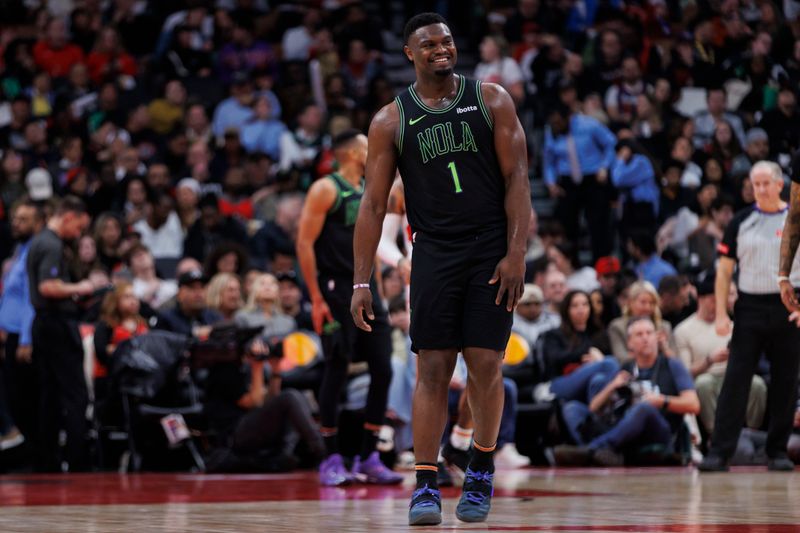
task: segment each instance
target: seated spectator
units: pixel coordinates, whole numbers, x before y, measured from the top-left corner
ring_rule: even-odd
[[[699,149],[703,148],[711,142],[718,122],[725,121],[730,125],[732,131],[740,145],[745,145],[745,136],[742,119],[735,114],[726,110],[726,101],[727,95],[726,90],[720,87],[708,89],[706,99],[707,109],[698,113],[693,119],[694,129],[694,146]]]
[[[200,261],[204,261],[208,254],[221,243],[228,241],[243,245],[247,243],[247,233],[245,227],[238,221],[232,217],[227,217],[221,214],[217,196],[209,193],[202,198],[199,205],[200,211],[200,216],[188,230],[184,243],[184,255],[194,258]]]
[[[602,305],[603,311],[599,318],[604,327],[608,327],[611,321],[617,318],[621,315],[621,311],[618,301],[618,294],[620,287],[619,276],[621,269],[619,260],[613,256],[599,258],[594,267],[596,272],[599,285],[599,292],[602,298]]]
[[[74,64],[84,62],[84,53],[79,47],[69,42],[67,32],[66,22],[61,17],[53,17],[48,21],[43,39],[39,40],[33,48],[33,56],[37,66],[46,72],[53,78],[65,78]]]
[[[238,471],[285,471],[293,469],[297,464],[297,459],[294,455],[298,442],[297,435],[305,445],[311,455],[312,464],[316,464],[326,454],[322,438],[312,416],[307,400],[296,390],[281,391],[280,359],[272,357],[266,358],[270,371],[269,382],[265,384],[265,362],[262,356],[268,349],[258,340],[241,364],[218,364],[210,367],[206,388],[206,410],[210,426],[217,434],[219,447],[207,460],[209,472]]]
[[[655,241],[652,232],[642,231],[635,231],[630,234],[626,242],[627,250],[634,262],[634,268],[638,276],[656,287],[660,281],[664,276],[677,274],[675,267],[660,257],[656,250]]]
[[[659,352],[655,326],[649,318],[632,319],[627,329],[628,344],[633,360],[593,397],[588,407],[573,402],[565,408],[566,425],[580,447],[556,446],[556,460],[559,465],[594,464],[605,466],[620,466],[624,464],[624,454],[650,444],[658,444],[671,451],[676,451],[676,440],[686,414],[697,414],[700,410],[700,403],[688,370],[677,358],[668,358]],[[623,412],[606,415],[603,411],[614,410],[624,388],[629,395],[631,381],[639,382],[643,394],[633,393]]]
[[[102,303],[100,318],[96,325],[93,339],[96,362],[94,371],[95,383],[95,393],[98,398],[105,397],[108,393],[106,380],[111,361],[111,357],[120,343],[133,337],[147,333],[148,329],[147,323],[140,313],[140,303],[134,292],[133,285],[125,282],[116,284],[113,291],[106,293]]]
[[[294,319],[298,329],[303,330],[313,331],[313,327],[309,305],[303,301],[303,292],[298,280],[297,275],[294,271],[287,271],[283,272],[279,272],[276,276],[279,283],[279,299],[282,312],[289,317]]]
[[[800,137],[800,112],[797,108],[797,97],[792,87],[782,87],[778,95],[776,107],[765,111],[759,123],[759,129],[763,128],[769,139],[769,152],[770,160],[789,156],[796,151]],[[800,46],[794,44],[795,52],[800,54]],[[765,156],[750,160],[754,162],[768,158]]]
[[[186,103],[187,95],[186,89],[181,81],[177,80],[171,80],[165,85],[163,97],[152,101],[148,108],[151,119],[151,126],[155,132],[161,135],[166,135],[183,121],[184,113],[184,107]]]
[[[324,114],[321,108],[315,103],[311,102],[304,105],[299,112],[297,119],[297,128],[293,131],[285,131],[280,140],[280,148],[281,158],[278,164],[278,169],[281,175],[288,176],[289,181],[295,183],[300,190],[306,191],[317,176],[314,168],[314,164],[320,154],[324,140],[323,127]]]
[[[178,292],[178,288],[173,280],[161,280],[156,273],[154,257],[144,245],[137,245],[129,251],[129,266],[133,279],[132,285],[135,296],[153,309],[158,309],[175,296]]]
[[[770,147],[769,138],[766,131],[761,128],[751,128],[747,133],[743,152],[739,154],[733,159],[730,171],[730,177],[739,182],[743,177],[748,176],[752,167],[756,162],[767,159],[770,154]]]
[[[693,189],[700,186],[703,175],[703,172],[699,165],[693,160],[694,154],[694,147],[688,137],[680,136],[673,143],[670,155],[673,160],[681,163],[681,173],[679,182],[681,186]],[[663,170],[666,172],[666,166]]]
[[[689,236],[689,261],[691,267],[700,270],[706,270],[714,267],[717,257],[717,246],[721,242],[724,232],[734,215],[735,207],[733,199],[726,194],[721,194],[711,203],[710,216],[702,218],[699,225]]]
[[[276,161],[280,160],[280,139],[283,133],[287,131],[285,124],[276,118],[272,118],[271,104],[267,96],[258,96],[255,101],[253,107],[253,116],[249,121],[242,125],[240,132],[241,143],[247,152],[262,152],[268,155],[272,160]]]
[[[660,307],[662,319],[670,323],[673,328],[693,313],[697,303],[693,301],[692,295],[694,288],[685,276],[665,276],[658,285],[658,291],[660,302]]]
[[[225,174],[223,181],[222,194],[219,200],[221,213],[225,216],[236,216],[245,221],[252,220],[255,216],[255,206],[275,192],[274,187],[264,187],[254,192],[252,190],[247,182],[245,172],[242,167],[230,167]]]
[[[699,418],[706,433],[709,437],[713,432],[717,401],[723,382],[729,355],[730,334],[721,336],[716,333],[715,324],[716,305],[714,291],[715,274],[713,270],[701,273],[697,286],[698,302],[697,311],[677,326],[675,330],[675,337],[680,359],[689,370],[695,381],[700,404]],[[755,374],[751,384],[747,406],[746,424],[748,428],[759,429],[763,422],[767,401],[767,386],[761,376]]]
[[[94,237],[96,245],[98,259],[101,265],[110,273],[114,271],[122,262],[120,251],[122,236],[122,228],[118,217],[113,213],[107,212],[100,215],[96,220],[94,227]]]
[[[592,267],[588,266],[581,267],[578,261],[576,248],[568,243],[555,243],[548,247],[546,251],[548,257],[557,270],[563,273],[566,277],[566,285],[569,290],[580,290],[588,293],[599,287],[596,271]]]
[[[142,244],[148,248],[155,259],[176,259],[182,257],[183,253],[184,234],[179,217],[174,209],[174,200],[168,195],[163,193],[157,195],[147,203],[145,218],[134,224],[133,229],[140,235]]]
[[[261,71],[269,72],[272,77],[276,77],[278,64],[277,57],[271,46],[265,42],[256,39],[253,34],[255,21],[242,18],[235,22],[232,35],[232,40],[219,51],[216,59],[218,72],[220,81],[226,85],[230,83],[237,72],[244,71],[248,72]]]
[[[547,381],[537,386],[533,394],[537,401],[545,401],[557,398],[564,400],[579,400],[587,402],[587,397],[599,391],[615,373],[620,365],[612,358],[606,358],[605,354],[610,352],[608,337],[594,313],[590,303],[589,295],[582,291],[570,291],[561,305],[561,326],[543,333],[543,352],[545,360]]]
[[[98,85],[105,81],[116,81],[122,76],[132,77],[136,75],[138,69],[134,58],[123,50],[116,30],[112,27],[106,27],[101,30],[93,49],[89,54],[86,62],[89,69],[89,74],[93,82]]]
[[[341,67],[340,71],[344,79],[349,95],[360,105],[365,105],[368,94],[368,89],[373,80],[381,74],[381,65],[375,58],[374,54],[369,51],[363,41],[359,39],[354,39],[348,44],[346,58]]]
[[[721,186],[727,185],[726,180],[727,174],[731,171],[734,159],[742,153],[742,146],[733,134],[729,123],[724,120],[717,122],[712,139],[705,147],[705,153],[708,157],[704,166],[704,176],[707,182],[715,183]],[[713,160],[719,164],[719,169],[710,169],[708,163]],[[714,172],[718,176],[713,176]]]
[[[214,324],[222,320],[221,315],[207,307],[206,300],[206,289],[202,272],[194,270],[180,275],[178,279],[178,290],[175,308],[160,313],[157,324],[157,328],[185,335],[201,338],[206,338]]]
[[[546,271],[544,275],[544,280],[542,286],[542,291],[544,296],[545,308],[544,312],[548,312],[557,316],[560,326],[560,313],[561,305],[568,291],[566,283],[566,276],[560,271],[550,266]]]
[[[225,132],[232,130],[240,133],[243,127],[253,116],[253,105],[256,95],[251,81],[248,74],[243,72],[239,72],[234,75],[230,90],[231,96],[218,104],[213,114],[212,129],[218,145],[223,145]]]
[[[641,68],[636,58],[631,55],[623,59],[621,65],[621,79],[610,86],[605,93],[605,106],[612,123],[630,125],[636,115],[637,106],[639,97],[653,91],[643,78]]]
[[[227,273],[242,277],[245,275],[249,267],[249,259],[246,250],[240,245],[228,242],[223,242],[211,251],[206,259],[203,270],[206,276],[214,277],[218,272]]]
[[[474,77],[484,82],[496,83],[508,91],[517,106],[521,105],[525,97],[523,81],[523,73],[515,60],[508,56],[508,43],[501,37],[494,35],[488,35],[481,40],[480,49],[481,62],[475,68]]]
[[[190,26],[182,24],[175,28],[172,35],[170,47],[165,54],[162,69],[167,78],[190,79],[205,78],[212,74],[212,59],[210,53],[204,49],[194,47],[192,42],[193,30]]]
[[[237,312],[242,308],[243,304],[241,284],[237,276],[229,273],[222,272],[213,276],[208,283],[206,301],[209,309],[218,313],[225,320],[233,320]]]
[[[637,281],[628,288],[627,301],[624,306],[622,316],[610,323],[608,330],[608,334],[613,355],[623,364],[630,360],[626,338],[626,324],[633,318],[648,317],[656,326],[657,335],[659,346],[659,351],[670,357],[677,354],[677,349],[670,324],[662,319],[660,308],[660,299],[657,291],[653,285],[646,281]]]
[[[203,103],[194,102],[189,105],[186,112],[185,119],[186,128],[185,132],[187,140],[191,143],[198,141],[202,141],[210,145],[215,142],[211,128],[210,122],[206,107]]]
[[[559,327],[560,323],[559,317],[544,309],[544,299],[542,290],[536,285],[529,283],[525,285],[523,293],[514,312],[512,330],[520,335],[533,347],[542,334],[550,330]]]
[[[236,315],[236,320],[249,327],[264,326],[262,337],[282,336],[294,331],[297,327],[294,319],[283,313],[279,304],[280,290],[278,280],[271,274],[262,274],[254,280],[245,308]]]
[[[200,213],[198,206],[201,192],[200,184],[193,178],[184,178],[178,182],[175,189],[176,209],[176,213],[180,220],[183,230],[186,231],[199,219]]]

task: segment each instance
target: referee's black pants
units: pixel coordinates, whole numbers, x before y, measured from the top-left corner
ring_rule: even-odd
[[[614,189],[608,180],[604,183],[599,183],[595,174],[586,174],[580,184],[576,184],[570,176],[560,176],[557,183],[564,191],[564,196],[559,199],[556,209],[556,216],[564,227],[567,238],[577,246],[580,235],[580,217],[582,210],[585,214],[591,243],[593,263],[600,258],[611,254],[614,239],[611,226],[612,216],[611,203],[615,196]]]
[[[711,442],[711,453],[729,460],[735,452],[740,432],[745,420],[751,382],[761,354],[765,354],[770,363],[770,382],[768,394],[769,423],[766,452],[770,458],[785,452],[792,429],[797,396],[798,370],[800,363],[800,330],[788,320],[788,313],[781,301],[779,294],[755,295],[740,293],[734,309],[734,325],[730,348],[730,354],[716,412],[714,430]]]
[[[83,349],[78,328],[78,321],[56,313],[37,313],[32,326],[33,346],[33,359],[37,369],[40,390],[37,470],[49,472],[60,471],[62,459],[68,462],[70,471],[80,471],[88,469],[88,457],[86,449],[88,393],[83,368]],[[62,457],[59,442],[59,434],[62,429],[66,432],[66,443]]]

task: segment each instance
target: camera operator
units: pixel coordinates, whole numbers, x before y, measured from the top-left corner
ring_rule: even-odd
[[[323,458],[325,450],[322,438],[312,418],[310,407],[300,392],[290,389],[281,392],[281,376],[278,370],[281,359],[278,355],[281,348],[265,344],[261,339],[253,341],[242,363],[217,363],[210,368],[206,389],[206,410],[211,428],[217,432],[221,448],[210,458],[208,466],[210,471],[283,471],[291,469],[297,463],[293,453],[297,443],[296,435],[303,441],[316,462]],[[265,384],[265,361],[270,368],[270,380]]]
[[[576,416],[568,423],[576,428],[588,422],[602,428],[603,423],[595,414],[612,407],[627,396],[633,397],[623,415],[613,426],[596,436],[584,447],[560,446],[555,449],[557,464],[586,464],[590,462],[605,466],[620,466],[625,462],[622,453],[628,449],[653,444],[672,445],[683,420],[683,414],[699,414],[700,405],[691,376],[685,366],[677,358],[668,358],[659,352],[655,325],[649,317],[632,318],[627,327],[628,348],[633,358],[602,391],[592,398],[589,406],[585,408],[583,419]]]

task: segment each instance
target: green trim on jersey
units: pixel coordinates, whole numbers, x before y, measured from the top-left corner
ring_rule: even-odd
[[[402,155],[404,133],[405,125],[405,115],[403,105],[398,95],[395,99],[399,113],[400,125],[399,138],[397,141],[398,152]]]
[[[458,104],[464,92],[465,84],[464,76],[458,75],[459,79],[459,88],[456,96],[449,106],[441,109],[432,108],[423,103],[422,99],[416,94],[413,84],[409,86],[409,92],[416,104],[426,111],[439,114],[448,112]]]
[[[489,126],[489,127],[493,129],[493,122],[490,114],[484,102],[481,88],[482,84],[481,80],[476,80],[476,89],[479,106],[483,115]]]
[[[335,212],[340,207],[343,198],[349,197],[353,194],[363,194],[364,186],[364,179],[362,177],[360,190],[354,187],[337,172],[334,172],[325,176],[333,182],[337,189],[337,194],[336,201],[332,207],[328,209],[328,214]]]
[[[328,209],[327,213],[330,214],[334,212],[338,209],[341,204],[342,196],[342,190],[338,180],[334,176],[335,172],[324,177],[332,181],[337,190],[336,199],[334,204]]]

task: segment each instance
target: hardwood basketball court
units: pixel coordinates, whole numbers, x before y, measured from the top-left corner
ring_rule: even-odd
[[[96,474],[0,476],[0,532],[9,532],[291,532],[296,533],[318,531],[369,532],[410,531],[406,523],[408,499],[414,480],[410,473],[403,486],[387,488],[367,486],[320,488],[312,471],[285,475]],[[493,511],[487,524],[464,524],[453,517],[459,489],[444,489],[444,521],[441,526],[412,529],[418,531],[649,532],[688,533],[787,533],[800,531],[800,475],[767,472],[762,468],[738,468],[727,474],[700,475],[692,468],[656,469],[537,469],[498,472]]]

